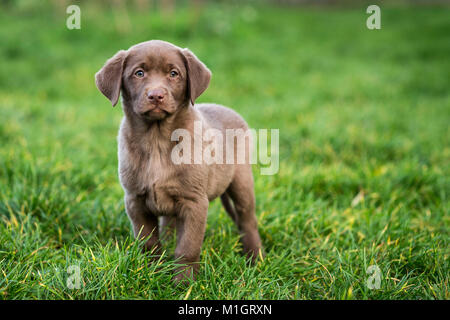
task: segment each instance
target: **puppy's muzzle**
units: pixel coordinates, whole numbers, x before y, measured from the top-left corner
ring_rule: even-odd
[[[156,105],[163,103],[165,99],[167,94],[167,90],[160,88],[156,89],[150,90],[147,91],[147,97],[149,102]]]
[[[166,89],[162,88],[152,89],[146,92],[146,103],[140,108],[142,109],[138,112],[141,116],[148,117],[153,115],[164,114],[165,112],[164,104],[166,103],[168,93]]]

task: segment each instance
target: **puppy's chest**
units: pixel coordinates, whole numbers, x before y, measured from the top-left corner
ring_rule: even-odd
[[[146,196],[146,203],[149,209],[155,214],[163,215],[172,213],[175,205],[174,200],[169,191],[173,180],[174,172],[173,167],[169,164],[170,159],[169,155],[158,150],[151,150],[149,151],[130,154],[128,150],[128,155],[122,159],[119,159],[120,163],[120,178],[123,186],[127,192]],[[134,161],[129,161],[131,156]]]

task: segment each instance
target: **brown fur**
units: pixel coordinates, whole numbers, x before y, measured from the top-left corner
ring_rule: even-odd
[[[162,219],[161,227],[163,232],[172,227],[176,228],[177,242],[175,256],[188,266],[181,268],[175,280],[181,280],[185,277],[193,276],[199,259],[205,230],[209,202],[220,196],[226,210],[240,230],[244,251],[252,260],[256,259],[261,248],[261,243],[257,228],[252,169],[248,161],[244,164],[173,164],[170,153],[177,142],[171,140],[172,131],[179,128],[187,129],[194,137],[194,121],[201,121],[203,129],[215,128],[224,133],[227,128],[248,128],[246,122],[233,110],[215,104],[194,104],[195,99],[208,87],[211,75],[209,70],[189,49],[182,49],[166,42],[155,40],[135,45],[126,51],[122,50],[112,57],[96,75],[96,86],[115,106],[121,91],[124,114],[118,137],[119,171],[120,182],[125,192],[125,206],[135,234],[143,238],[150,236],[145,245],[146,249],[160,249],[158,217]],[[224,147],[224,157],[227,151]]]

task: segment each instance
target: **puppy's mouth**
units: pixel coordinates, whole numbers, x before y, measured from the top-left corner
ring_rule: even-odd
[[[168,112],[160,107],[158,106],[155,107],[140,114],[143,118],[150,119],[155,119],[155,118],[159,119],[164,117],[168,115]]]

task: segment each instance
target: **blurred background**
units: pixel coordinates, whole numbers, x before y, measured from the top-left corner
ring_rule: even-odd
[[[448,1],[373,1],[303,0],[243,1],[165,0],[63,1],[1,0],[0,8],[0,219],[0,265],[10,281],[0,283],[0,290],[6,298],[29,297],[63,297],[50,274],[39,281],[55,291],[46,291],[33,282],[23,282],[33,290],[25,290],[18,284],[38,265],[60,265],[74,257],[92,263],[87,248],[96,254],[107,244],[123,242],[132,235],[122,202],[123,193],[117,179],[117,132],[122,114],[120,107],[112,108],[109,102],[95,87],[94,76],[108,58],[120,50],[149,39],[161,39],[192,50],[213,72],[210,88],[197,101],[224,104],[238,111],[253,128],[280,129],[280,172],[273,176],[261,176],[255,165],[255,185],[260,231],[268,254],[267,271],[260,271],[259,285],[268,279],[279,279],[260,290],[247,283],[241,293],[250,298],[401,298],[448,298],[448,271],[450,130],[450,11]],[[220,265],[215,255],[208,256],[210,247],[233,251],[236,232],[219,203],[211,204],[204,254]],[[363,264],[375,260],[387,274],[383,292],[367,291],[360,276],[365,276]],[[367,6],[375,3],[381,7],[381,30],[369,30],[366,26]],[[81,8],[81,29],[68,30],[66,9],[73,3]],[[237,298],[225,285],[217,298]],[[205,291],[195,287],[191,296],[209,297]],[[226,280],[229,273],[226,269],[216,277]],[[109,297],[110,291],[100,291],[98,297]]]

